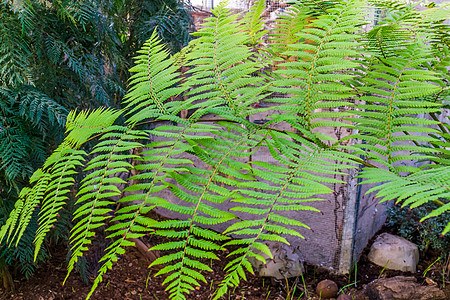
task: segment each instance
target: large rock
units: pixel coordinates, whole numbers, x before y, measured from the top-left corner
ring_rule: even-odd
[[[368,284],[365,291],[371,300],[443,300],[447,299],[445,293],[436,286],[424,286],[418,283],[414,277],[397,276],[397,277],[377,279]]]
[[[296,277],[300,276],[304,270],[303,263],[296,249],[294,249],[283,243],[273,242],[268,242],[267,244],[272,253],[273,259],[272,259],[265,254],[255,250],[254,252],[264,257],[266,261],[266,265],[251,256],[249,259],[257,275],[264,277],[273,277],[279,280],[287,278]]]
[[[386,266],[387,269],[398,270],[406,272],[416,272],[416,267],[419,260],[419,252],[416,245],[403,238],[387,233],[383,233],[377,237],[370,250],[368,257],[371,262],[380,266]]]

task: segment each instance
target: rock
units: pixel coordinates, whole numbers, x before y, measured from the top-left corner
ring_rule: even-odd
[[[353,300],[351,296],[344,294],[342,294],[338,296],[337,300]]]
[[[352,300],[373,300],[368,297],[366,293],[366,289],[367,285],[365,283],[360,290],[353,289],[353,291],[351,294]]]
[[[397,276],[397,277],[377,279],[368,284],[365,291],[371,300],[443,300],[447,299],[446,296],[442,290],[435,286],[423,286],[417,282],[417,280],[413,277]]]
[[[316,288],[316,292],[320,297],[322,299],[327,299],[334,298],[336,297],[339,290],[337,284],[333,281],[326,279],[328,280],[323,280],[319,282]]]
[[[266,242],[272,254],[273,260],[265,254],[259,251],[254,250],[254,254],[258,254],[264,257],[266,261],[265,265],[260,261],[253,257],[250,257],[249,260],[257,274],[262,277],[273,277],[279,280],[287,278],[296,277],[301,276],[304,270],[303,263],[296,249],[294,249],[283,243],[273,242]]]
[[[416,267],[419,260],[419,252],[417,246],[403,238],[387,233],[383,233],[376,238],[369,252],[368,259],[375,264],[384,267],[385,265],[387,269],[398,270],[405,272],[416,272]]]

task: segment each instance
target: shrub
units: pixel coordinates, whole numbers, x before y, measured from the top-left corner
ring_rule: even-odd
[[[413,210],[409,210],[408,207],[392,206],[388,207],[388,219],[387,226],[395,228],[399,235],[409,240],[417,245],[420,251],[425,253],[429,250],[433,250],[440,254],[444,259],[450,252],[450,238],[448,235],[440,236],[446,226],[450,221],[450,216],[446,214],[420,222],[420,220],[430,214],[430,212],[438,208],[438,206],[432,203],[427,203]]]

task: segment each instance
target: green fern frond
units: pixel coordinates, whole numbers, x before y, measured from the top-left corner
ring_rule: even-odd
[[[78,113],[76,110],[69,113],[67,117],[66,126],[66,132],[69,132],[65,140],[76,148],[77,148],[95,135],[103,132],[107,128],[111,126],[121,114],[123,111],[111,109],[100,108],[90,111],[85,110]]]
[[[7,223],[2,229],[1,237],[3,240],[4,235],[3,230],[6,230],[9,226],[7,241],[12,238],[11,242],[16,238],[16,248],[30,221],[33,213],[36,207],[39,207],[46,191],[50,178],[49,174],[42,171],[42,169],[38,169],[30,178],[30,183],[35,185],[30,189],[25,189],[21,191],[20,197],[15,204],[15,209],[11,213]],[[14,228],[16,232],[13,237],[11,235]]]
[[[256,71],[263,67],[263,63],[256,60],[251,48],[244,44],[249,40],[241,22],[237,21],[237,15],[233,15],[226,7],[226,2],[221,2],[213,12],[215,17],[206,19],[204,26],[194,34],[198,39],[194,40],[192,50],[185,56],[186,64],[190,69],[185,83],[191,90],[185,95],[190,97],[183,104],[196,109],[195,118],[198,118],[213,108],[220,109],[223,113],[238,116],[244,114],[250,104],[257,102],[265,96],[258,91],[248,86],[265,86],[264,79],[259,76],[250,76]],[[233,39],[228,38],[233,34]]]
[[[236,218],[233,214],[215,208],[208,203],[221,203],[228,199],[233,193],[229,188],[239,186],[240,180],[254,180],[246,174],[249,170],[248,165],[237,161],[235,157],[248,157],[253,152],[249,150],[259,142],[260,135],[254,136],[248,131],[243,134],[237,133],[233,129],[240,127],[231,123],[222,125],[228,130],[218,131],[216,139],[199,139],[195,141],[189,141],[192,147],[191,152],[212,169],[206,170],[189,166],[185,167],[188,172],[173,172],[169,174],[175,180],[181,188],[170,185],[171,192],[178,198],[190,204],[189,209],[185,211],[184,206],[161,205],[180,213],[188,213],[190,222],[178,227],[184,242],[177,244],[177,254],[170,258],[171,264],[161,270],[159,274],[171,273],[165,280],[171,298],[180,299],[185,299],[185,294],[201,281],[205,281],[204,275],[198,271],[211,271],[209,267],[198,261],[198,258],[205,259],[218,259],[212,251],[222,248],[213,241],[225,241],[226,237],[212,231],[201,230],[200,225],[213,225],[225,222]],[[152,265],[167,263],[165,256],[156,261]],[[158,229],[157,234],[167,234]]]
[[[276,27],[276,32],[270,34],[270,49],[278,55],[282,55],[284,53],[288,50],[289,46],[295,44],[300,41],[305,42],[302,38],[297,35],[305,26],[308,23],[309,11],[305,9],[302,9],[302,6],[298,4],[294,4],[289,7],[286,13],[281,15],[277,20]]]
[[[388,60],[380,58],[380,63],[373,65],[365,81],[365,85],[359,88],[365,95],[360,98],[366,102],[358,107],[364,110],[356,112],[361,118],[355,120],[360,133],[353,137],[366,140],[373,145],[379,145],[372,158],[389,168],[406,169],[400,166],[395,168],[391,163],[404,159],[396,156],[401,155],[401,151],[420,151],[431,152],[434,151],[417,143],[424,140],[419,134],[424,133],[429,135],[426,139],[429,141],[434,139],[430,134],[438,131],[430,126],[417,126],[417,124],[435,125],[439,123],[431,120],[425,121],[413,115],[424,113],[432,113],[440,110],[440,104],[423,100],[423,97],[441,92],[441,87],[432,81],[438,80],[437,73],[425,70],[420,66],[433,59],[430,50],[423,44],[417,43],[402,50],[397,50],[396,58]],[[406,145],[394,145],[394,141],[400,140],[414,142],[416,146]],[[361,144],[356,147],[369,149],[365,145]],[[413,155],[408,159],[421,158]],[[407,135],[399,139],[398,135]],[[375,150],[372,146],[371,150]]]
[[[349,100],[355,96],[354,90],[343,83],[356,77],[352,70],[360,65],[356,59],[360,54],[357,49],[359,46],[357,41],[359,28],[363,23],[363,3],[358,1],[351,2],[339,4],[328,10],[328,14],[312,19],[310,24],[302,28],[296,33],[296,38],[310,39],[311,43],[296,43],[288,46],[288,50],[281,54],[293,60],[278,65],[282,67],[274,72],[281,75],[273,84],[273,91],[293,96],[286,98],[279,98],[272,100],[281,103],[277,108],[292,114],[298,114],[300,123],[305,125],[307,129],[318,127],[334,127],[338,126],[345,127],[349,125],[343,122],[319,119],[325,109],[353,106]],[[337,110],[334,115],[335,118],[344,117]]]
[[[383,183],[370,189],[367,193],[373,192],[377,192],[376,197],[382,197],[382,202],[396,199],[395,200],[396,203],[402,203],[402,207],[408,206],[413,209],[429,202],[437,203],[439,207],[435,209],[420,220],[421,222],[429,218],[435,217],[450,212],[450,187],[449,183],[450,177],[450,167],[445,166],[433,169],[420,171],[406,176],[401,176],[387,170],[370,168],[363,171],[359,177],[367,179],[361,183]],[[450,221],[442,233],[442,235],[448,234],[450,227]],[[441,199],[445,199],[444,203]]]
[[[126,96],[124,101],[127,105],[127,114],[129,117],[128,122],[132,124],[153,118],[157,118],[162,115],[166,115],[170,113],[174,114],[178,113],[178,108],[171,106],[167,102],[170,98],[179,94],[184,91],[184,88],[176,86],[180,80],[177,72],[178,68],[174,63],[174,58],[168,58],[169,52],[161,43],[157,37],[155,30],[150,38],[138,52],[140,54],[135,59],[136,65],[129,71],[135,73],[130,79],[130,83],[131,87]]]
[[[132,167],[129,161],[140,157],[136,155],[130,154],[130,150],[136,150],[144,146],[135,141],[148,137],[145,133],[118,126],[112,126],[105,129],[100,141],[90,153],[93,157],[86,166],[84,171],[89,173],[83,179],[83,183],[77,195],[78,199],[76,203],[80,206],[73,214],[73,219],[77,221],[71,231],[70,243],[72,252],[68,267],[67,279],[79,258],[87,248],[87,244],[92,243],[92,238],[95,234],[94,229],[104,226],[113,211],[109,206],[115,204],[110,198],[122,194],[118,186],[127,182],[118,176],[122,173],[127,173]]]
[[[396,55],[396,49],[405,45],[406,42],[410,40],[410,32],[406,28],[402,28],[399,24],[384,24],[386,25],[378,26],[367,33],[367,40],[368,50],[376,54],[381,57],[386,58],[392,57]]]
[[[187,236],[182,230],[187,223],[157,223],[144,215],[156,207],[163,207],[183,213],[191,214],[187,207],[183,211],[184,206],[172,204],[156,194],[170,187],[170,183],[166,180],[175,170],[181,171],[193,162],[188,159],[178,157],[181,153],[186,153],[192,150],[192,146],[184,143],[185,139],[190,138],[194,140],[209,138],[195,135],[199,133],[213,132],[217,130],[217,126],[202,124],[193,124],[188,122],[185,126],[162,125],[148,132],[152,135],[163,139],[157,140],[145,146],[146,150],[140,153],[142,163],[135,166],[137,174],[130,178],[129,182],[137,182],[124,189],[125,193],[132,193],[122,198],[118,202],[128,204],[116,212],[112,222],[119,221],[119,224],[110,226],[107,230],[111,232],[109,237],[116,239],[110,247],[106,249],[106,253],[102,259],[102,265],[92,287],[89,297],[101,281],[103,275],[117,259],[118,255],[123,254],[126,248],[135,244],[126,239],[130,238],[138,238],[149,232],[156,232],[161,235],[173,238],[182,238]],[[222,238],[215,233],[192,228],[192,232],[201,232],[214,240]],[[186,290],[182,288],[187,282],[180,282],[180,293]],[[167,259],[163,257],[153,263],[156,264]],[[181,229],[180,231],[165,229],[168,227]],[[194,264],[194,261],[187,259],[187,264]],[[189,275],[187,281],[192,282]],[[203,210],[209,209],[204,205]],[[199,253],[194,251],[193,254]]]
[[[262,14],[265,8],[265,1],[259,0],[252,5],[248,12],[243,17],[242,21],[244,25],[244,29],[247,33],[249,37],[249,44],[255,46],[262,42],[262,38],[269,30],[263,30],[265,26],[265,22],[262,18]]]
[[[347,155],[333,149],[321,149],[304,139],[301,147],[291,139],[290,135],[274,132],[270,132],[271,139],[267,140],[267,146],[272,155],[281,166],[273,166],[267,162],[259,161],[252,162],[255,166],[251,171],[257,181],[241,181],[238,185],[239,189],[231,201],[241,204],[230,209],[232,211],[244,212],[254,216],[251,221],[244,221],[232,224],[225,232],[230,235],[246,235],[246,240],[241,243],[247,246],[230,253],[229,256],[240,255],[226,266],[227,274],[216,293],[214,299],[219,299],[231,288],[235,286],[241,279],[245,279],[245,271],[253,272],[248,258],[253,256],[260,260],[265,261],[252,251],[261,250],[271,256],[270,251],[261,248],[264,241],[275,241],[287,243],[286,235],[302,238],[304,237],[297,231],[287,226],[295,226],[310,229],[307,225],[297,220],[284,216],[282,212],[301,210],[305,211],[318,212],[317,208],[307,205],[311,202],[324,200],[317,196],[334,192],[323,182],[338,183],[343,182],[333,178],[326,178],[318,174],[346,174],[339,171],[341,164],[337,162],[347,162],[353,155]],[[236,243],[232,241],[223,245],[225,247]],[[276,169],[276,173],[272,172]]]
[[[46,188],[46,193],[41,202],[41,207],[38,220],[39,227],[34,240],[35,246],[35,260],[47,233],[48,233],[59,216],[59,212],[63,207],[68,199],[68,196],[75,181],[72,176],[76,173],[75,169],[79,166],[83,166],[84,156],[87,154],[82,150],[75,150],[63,145],[47,160],[46,165],[49,175],[49,182]]]

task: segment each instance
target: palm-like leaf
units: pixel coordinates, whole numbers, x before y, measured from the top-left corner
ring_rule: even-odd
[[[383,183],[372,188],[368,192],[377,191],[377,197],[383,197],[382,201],[395,200],[396,203],[401,203],[403,207],[408,206],[413,209],[429,202],[435,202],[439,204],[439,207],[432,211],[420,220],[421,222],[429,218],[438,216],[450,212],[450,203],[448,200],[450,197],[450,187],[449,183],[450,175],[450,167],[443,167],[417,172],[408,176],[401,176],[387,170],[379,169],[369,169],[364,171],[360,176],[368,179],[362,183]],[[443,236],[450,231],[450,221],[442,233]],[[440,199],[446,199],[446,202],[441,202]]]
[[[292,118],[292,113],[299,114],[295,122],[299,122],[309,129],[321,127],[329,127],[348,126],[348,124],[334,120],[328,119],[331,115],[335,118],[349,116],[349,112],[339,112],[338,108],[353,106],[349,99],[355,96],[354,90],[343,83],[356,77],[352,70],[360,65],[355,59],[359,56],[357,38],[359,28],[363,22],[363,3],[356,1],[346,3],[338,4],[333,8],[328,10],[326,14],[314,18],[308,26],[299,27],[294,35],[298,38],[310,40],[310,43],[296,43],[288,46],[287,51],[280,53],[286,57],[290,57],[290,61],[280,64],[280,69],[275,72],[282,76],[273,83],[274,91],[293,96],[286,98],[274,99],[281,104],[278,108],[284,110],[288,114],[274,115],[275,120],[282,121],[287,118]],[[296,21],[295,13],[292,17],[292,22]],[[285,30],[283,22],[281,28]],[[332,107],[336,110],[331,112]]]
[[[420,113],[436,112],[440,110],[438,102],[424,101],[422,97],[438,93],[442,88],[438,85],[431,82],[437,80],[435,72],[424,70],[421,65],[426,64],[432,57],[431,52],[422,44],[417,43],[397,52],[397,59],[391,60],[379,58],[380,62],[371,66],[371,70],[367,70],[368,76],[365,80],[365,85],[359,88],[365,95],[360,98],[366,103],[358,107],[364,110],[358,111],[359,116],[357,128],[361,131],[355,137],[368,141],[366,145],[357,146],[370,150],[370,157],[389,167],[407,171],[412,169],[408,167],[393,167],[393,163],[398,161],[424,158],[417,156],[404,156],[401,151],[411,151],[434,152],[434,150],[422,146],[417,143],[434,141],[433,137],[421,134],[436,133],[436,129],[424,125],[434,125],[438,122],[414,116]],[[397,142],[408,142],[415,142],[415,144],[400,144]]]

